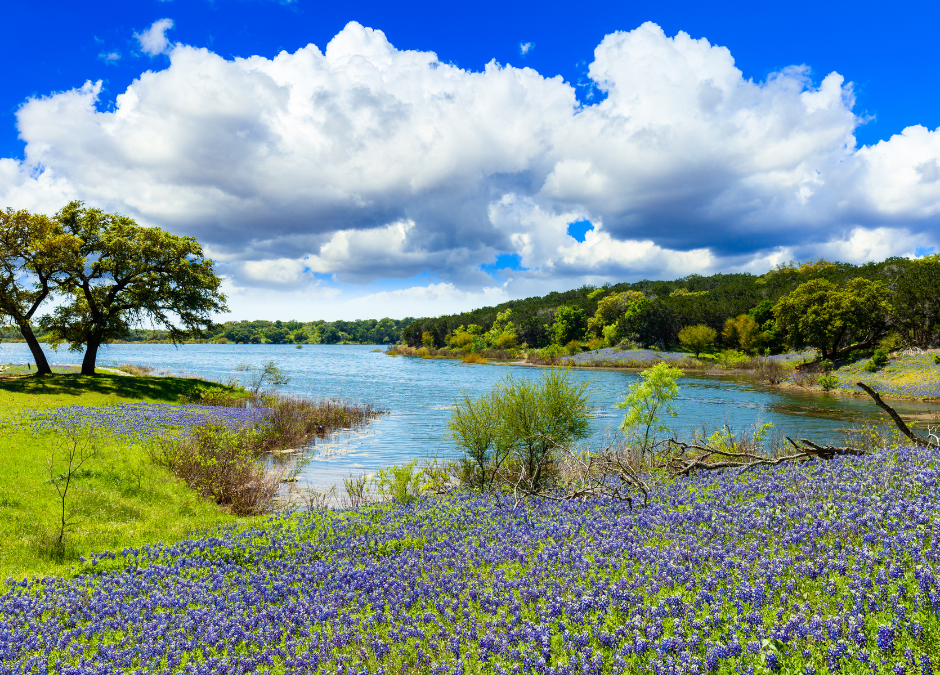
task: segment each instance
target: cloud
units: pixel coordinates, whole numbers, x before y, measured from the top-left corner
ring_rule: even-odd
[[[0,159],[0,201],[51,213],[72,197],[201,240],[243,294],[306,293],[325,277],[352,300],[384,280],[425,278],[427,284],[456,289],[449,295],[407,295],[423,308],[482,301],[489,287],[513,297],[586,283],[731,270],[764,271],[782,256],[828,255],[854,262],[940,246],[940,131],[915,126],[873,146],[856,147],[853,87],[835,72],[815,82],[806,66],[787,67],[759,82],[743,77],[729,50],[681,32],[671,37],[651,23],[603,38],[586,73],[606,98],[583,106],[563,79],[491,62],[479,73],[440,62],[433,52],[397,50],[381,32],[351,22],[322,49],[314,45],[275,56],[226,59],[206,49],[178,44],[168,51],[166,18],[137,37],[147,53],[169,53],[169,67],[143,73],[117,97],[112,110],[97,110],[101,82],[27,101],[16,114],[19,132],[26,145],[25,160]],[[481,268],[501,256],[518,256],[519,268],[501,287]],[[567,234],[570,222],[593,224],[581,242]]]
[[[151,56],[155,56],[165,52],[169,46],[169,42],[166,36],[166,32],[174,26],[173,20],[168,18],[156,20],[148,29],[140,33],[135,33],[135,37],[138,41],[140,47],[143,52]]]
[[[536,47],[535,43],[531,42],[521,42],[519,45],[519,53],[524,57]]]
[[[103,52],[98,55],[98,58],[102,60],[107,64],[111,65],[115,65],[121,58],[121,54],[115,50],[110,52]]]

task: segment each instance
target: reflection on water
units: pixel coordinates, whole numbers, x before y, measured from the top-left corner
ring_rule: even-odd
[[[481,394],[511,371],[517,377],[539,377],[539,370],[530,367],[473,365],[447,360],[426,360],[387,356],[371,346],[314,345],[301,348],[287,345],[109,345],[99,351],[99,365],[144,364],[220,381],[245,380],[245,373],[236,368],[242,363],[257,365],[272,359],[293,378],[283,391],[315,397],[340,398],[372,403],[391,412],[357,432],[341,433],[315,443],[316,454],[302,471],[301,479],[313,483],[339,483],[351,473],[366,473],[416,457],[449,459],[456,455],[446,436],[446,424],[454,399],[464,391]],[[697,430],[717,428],[725,424],[737,431],[771,421],[778,434],[833,443],[841,441],[839,430],[851,424],[883,421],[883,414],[868,399],[779,389],[752,383],[735,376],[710,377],[690,376],[680,380],[679,416],[670,421],[680,435],[689,435]],[[624,412],[614,407],[637,377],[635,372],[600,370],[575,370],[574,378],[591,381],[591,392],[595,399],[594,432],[598,436],[616,428]],[[1,344],[0,363],[28,361],[29,353],[25,344]],[[936,404],[898,402],[895,406],[903,416],[925,415],[936,410]],[[81,355],[46,349],[51,364],[80,363]]]

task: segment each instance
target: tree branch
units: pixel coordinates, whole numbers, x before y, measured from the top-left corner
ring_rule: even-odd
[[[878,393],[861,381],[856,384],[871,397],[877,405],[887,412],[901,432],[913,442],[929,447],[940,447],[940,445],[931,442],[914,434],[894,409],[883,401]]]

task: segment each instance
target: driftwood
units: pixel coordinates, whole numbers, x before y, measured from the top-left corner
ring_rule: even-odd
[[[662,466],[670,471],[671,476],[687,476],[697,471],[708,471],[728,469],[737,469],[742,472],[758,466],[771,466],[791,461],[829,460],[837,456],[848,455],[859,456],[868,454],[866,451],[848,447],[822,446],[808,439],[801,439],[799,444],[791,438],[786,437],[796,451],[792,454],[773,457],[763,456],[747,452],[733,452],[714,448],[702,443],[685,443],[672,438],[667,442],[677,450]],[[886,411],[900,431],[914,443],[930,447],[940,448],[940,435],[929,428],[928,439],[915,435],[894,409],[882,400],[879,394],[862,382],[856,384],[871,397],[877,405]]]
[[[696,471],[707,471],[729,469],[737,469],[742,472],[760,466],[772,466],[791,461],[803,461],[815,459],[830,459],[837,455],[861,455],[868,454],[863,451],[845,447],[820,446],[807,439],[801,439],[802,446],[787,437],[796,450],[794,454],[770,457],[744,452],[734,452],[718,449],[699,443],[686,443],[671,438],[670,443],[680,451],[667,459],[663,466],[669,470],[672,476],[687,476]],[[691,455],[687,454],[691,450],[701,454]]]

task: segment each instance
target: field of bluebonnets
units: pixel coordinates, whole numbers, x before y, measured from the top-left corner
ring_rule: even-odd
[[[915,354],[897,354],[881,369],[874,372],[865,371],[867,360],[863,359],[834,371],[832,375],[838,379],[837,389],[856,392],[855,382],[862,381],[876,389],[881,395],[931,399],[940,399],[940,369],[934,360],[935,352]]]
[[[85,574],[71,580],[47,578],[15,583],[0,599],[0,672],[33,673],[460,673],[882,673],[927,675],[940,666],[940,467],[936,450],[904,448],[866,457],[848,457],[735,473],[712,473],[655,485],[649,507],[632,510],[624,503],[601,500],[517,502],[494,494],[456,493],[405,504],[380,504],[360,509],[272,517],[259,528],[98,556],[84,563]]]
[[[35,432],[67,428],[79,428],[89,431],[101,432],[133,440],[145,441],[179,433],[188,433],[193,427],[206,424],[221,425],[232,431],[262,426],[273,411],[266,407],[246,408],[187,404],[135,403],[120,403],[112,405],[96,406],[72,405],[31,413],[29,424]]]

